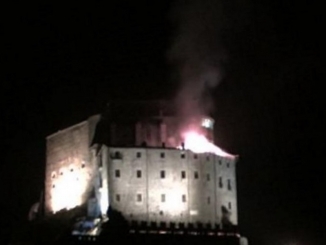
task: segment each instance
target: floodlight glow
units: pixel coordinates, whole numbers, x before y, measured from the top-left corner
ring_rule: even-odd
[[[87,182],[85,177],[82,172],[77,166],[79,166],[73,163],[68,167],[62,168],[57,176],[57,178],[52,181],[51,197],[51,208],[54,213],[63,209],[67,209],[68,210],[82,204],[82,197],[85,191],[87,186]],[[79,162],[76,158],[74,162]]]
[[[208,118],[204,118],[203,120],[202,118],[202,124],[201,122],[202,127],[208,128],[211,129],[213,128],[213,124],[214,124],[213,120]]]
[[[165,212],[166,212],[173,216],[178,216],[182,212],[187,210],[187,206],[188,198],[186,195],[185,200],[182,199],[182,196],[186,194],[186,189],[180,185],[176,185],[173,189],[164,190],[160,190],[160,192],[164,192],[166,196],[166,200],[160,204],[160,209]]]
[[[109,203],[109,198],[107,188],[103,188],[103,187],[99,189],[100,193],[100,207],[102,215],[105,215],[108,209]]]

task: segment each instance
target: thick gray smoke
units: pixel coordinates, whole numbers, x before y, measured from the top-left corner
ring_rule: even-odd
[[[222,66],[226,59],[226,55],[221,44],[220,34],[222,27],[228,25],[227,19],[224,15],[223,4],[217,0],[185,0],[177,2],[172,11],[172,21],[176,28],[176,32],[170,49],[168,55],[169,60],[177,67],[177,77],[180,82],[180,86],[176,101],[180,116],[183,118],[191,118],[206,114],[212,111],[213,105],[210,93],[221,81],[222,77]]]

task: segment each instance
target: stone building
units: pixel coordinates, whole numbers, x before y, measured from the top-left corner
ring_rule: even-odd
[[[148,103],[119,104],[111,104],[106,112],[101,115],[95,115],[80,123],[53,134],[47,137],[45,196],[45,209],[48,214],[87,203],[89,216],[105,216],[109,209],[119,213],[127,221],[131,224],[141,224],[164,227],[176,226],[221,228],[226,225],[237,225],[236,170],[237,157],[228,154],[224,155],[217,155],[213,153],[196,153],[184,147],[181,131],[185,124],[165,102],[152,103],[149,108]],[[196,127],[209,141],[213,142],[213,120],[208,117],[198,117],[187,121],[188,128]]]

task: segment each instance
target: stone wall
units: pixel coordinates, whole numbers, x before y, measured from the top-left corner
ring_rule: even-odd
[[[104,147],[107,155],[107,177],[102,177],[108,180],[110,205],[113,209],[120,212],[129,221],[145,221],[149,223],[153,222],[157,224],[163,222],[169,225],[171,221],[176,224],[182,223],[186,225],[190,223],[197,225],[201,223],[205,225],[209,224],[213,227],[222,223],[223,217],[228,219],[232,224],[237,225],[237,208],[235,174],[235,165],[236,159],[225,158],[211,154],[196,154],[190,151],[164,148],[130,148]],[[223,206],[225,210],[221,211]]]
[[[93,180],[96,169],[96,165],[94,161],[95,155],[91,154],[90,147],[91,141],[94,134],[95,126],[99,118],[97,115],[88,120],[80,123],[51,135],[46,138],[46,149],[45,198],[45,209],[46,213],[52,213],[64,209],[69,209],[86,202],[87,197],[89,196],[92,189]]]

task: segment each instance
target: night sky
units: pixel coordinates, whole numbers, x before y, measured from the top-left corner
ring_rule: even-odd
[[[212,30],[216,26],[219,44],[226,56],[221,69],[223,74],[219,85],[209,91],[213,99],[216,137],[216,144],[230,152],[241,156],[237,167],[239,219],[241,233],[249,237],[250,244],[276,244],[293,245],[322,244],[323,235],[326,231],[323,217],[325,204],[324,190],[322,122],[323,94],[321,87],[321,12],[319,7],[293,1],[237,1],[215,1],[223,4],[220,12],[224,20],[211,23]],[[178,26],[174,17],[183,11],[175,1],[135,1],[132,5],[126,1],[110,1],[105,5],[26,5],[8,6],[2,9],[2,58],[1,105],[2,137],[4,159],[1,164],[2,201],[4,205],[2,219],[5,236],[9,236],[13,230],[26,221],[29,208],[37,201],[43,187],[45,160],[45,136],[81,121],[104,110],[109,100],[125,100],[174,99],[180,86],[177,67],[169,58],[169,52],[178,33]],[[205,40],[215,40],[215,36],[205,35]],[[222,20],[217,16],[211,20]],[[212,8],[221,6],[212,4]]]

